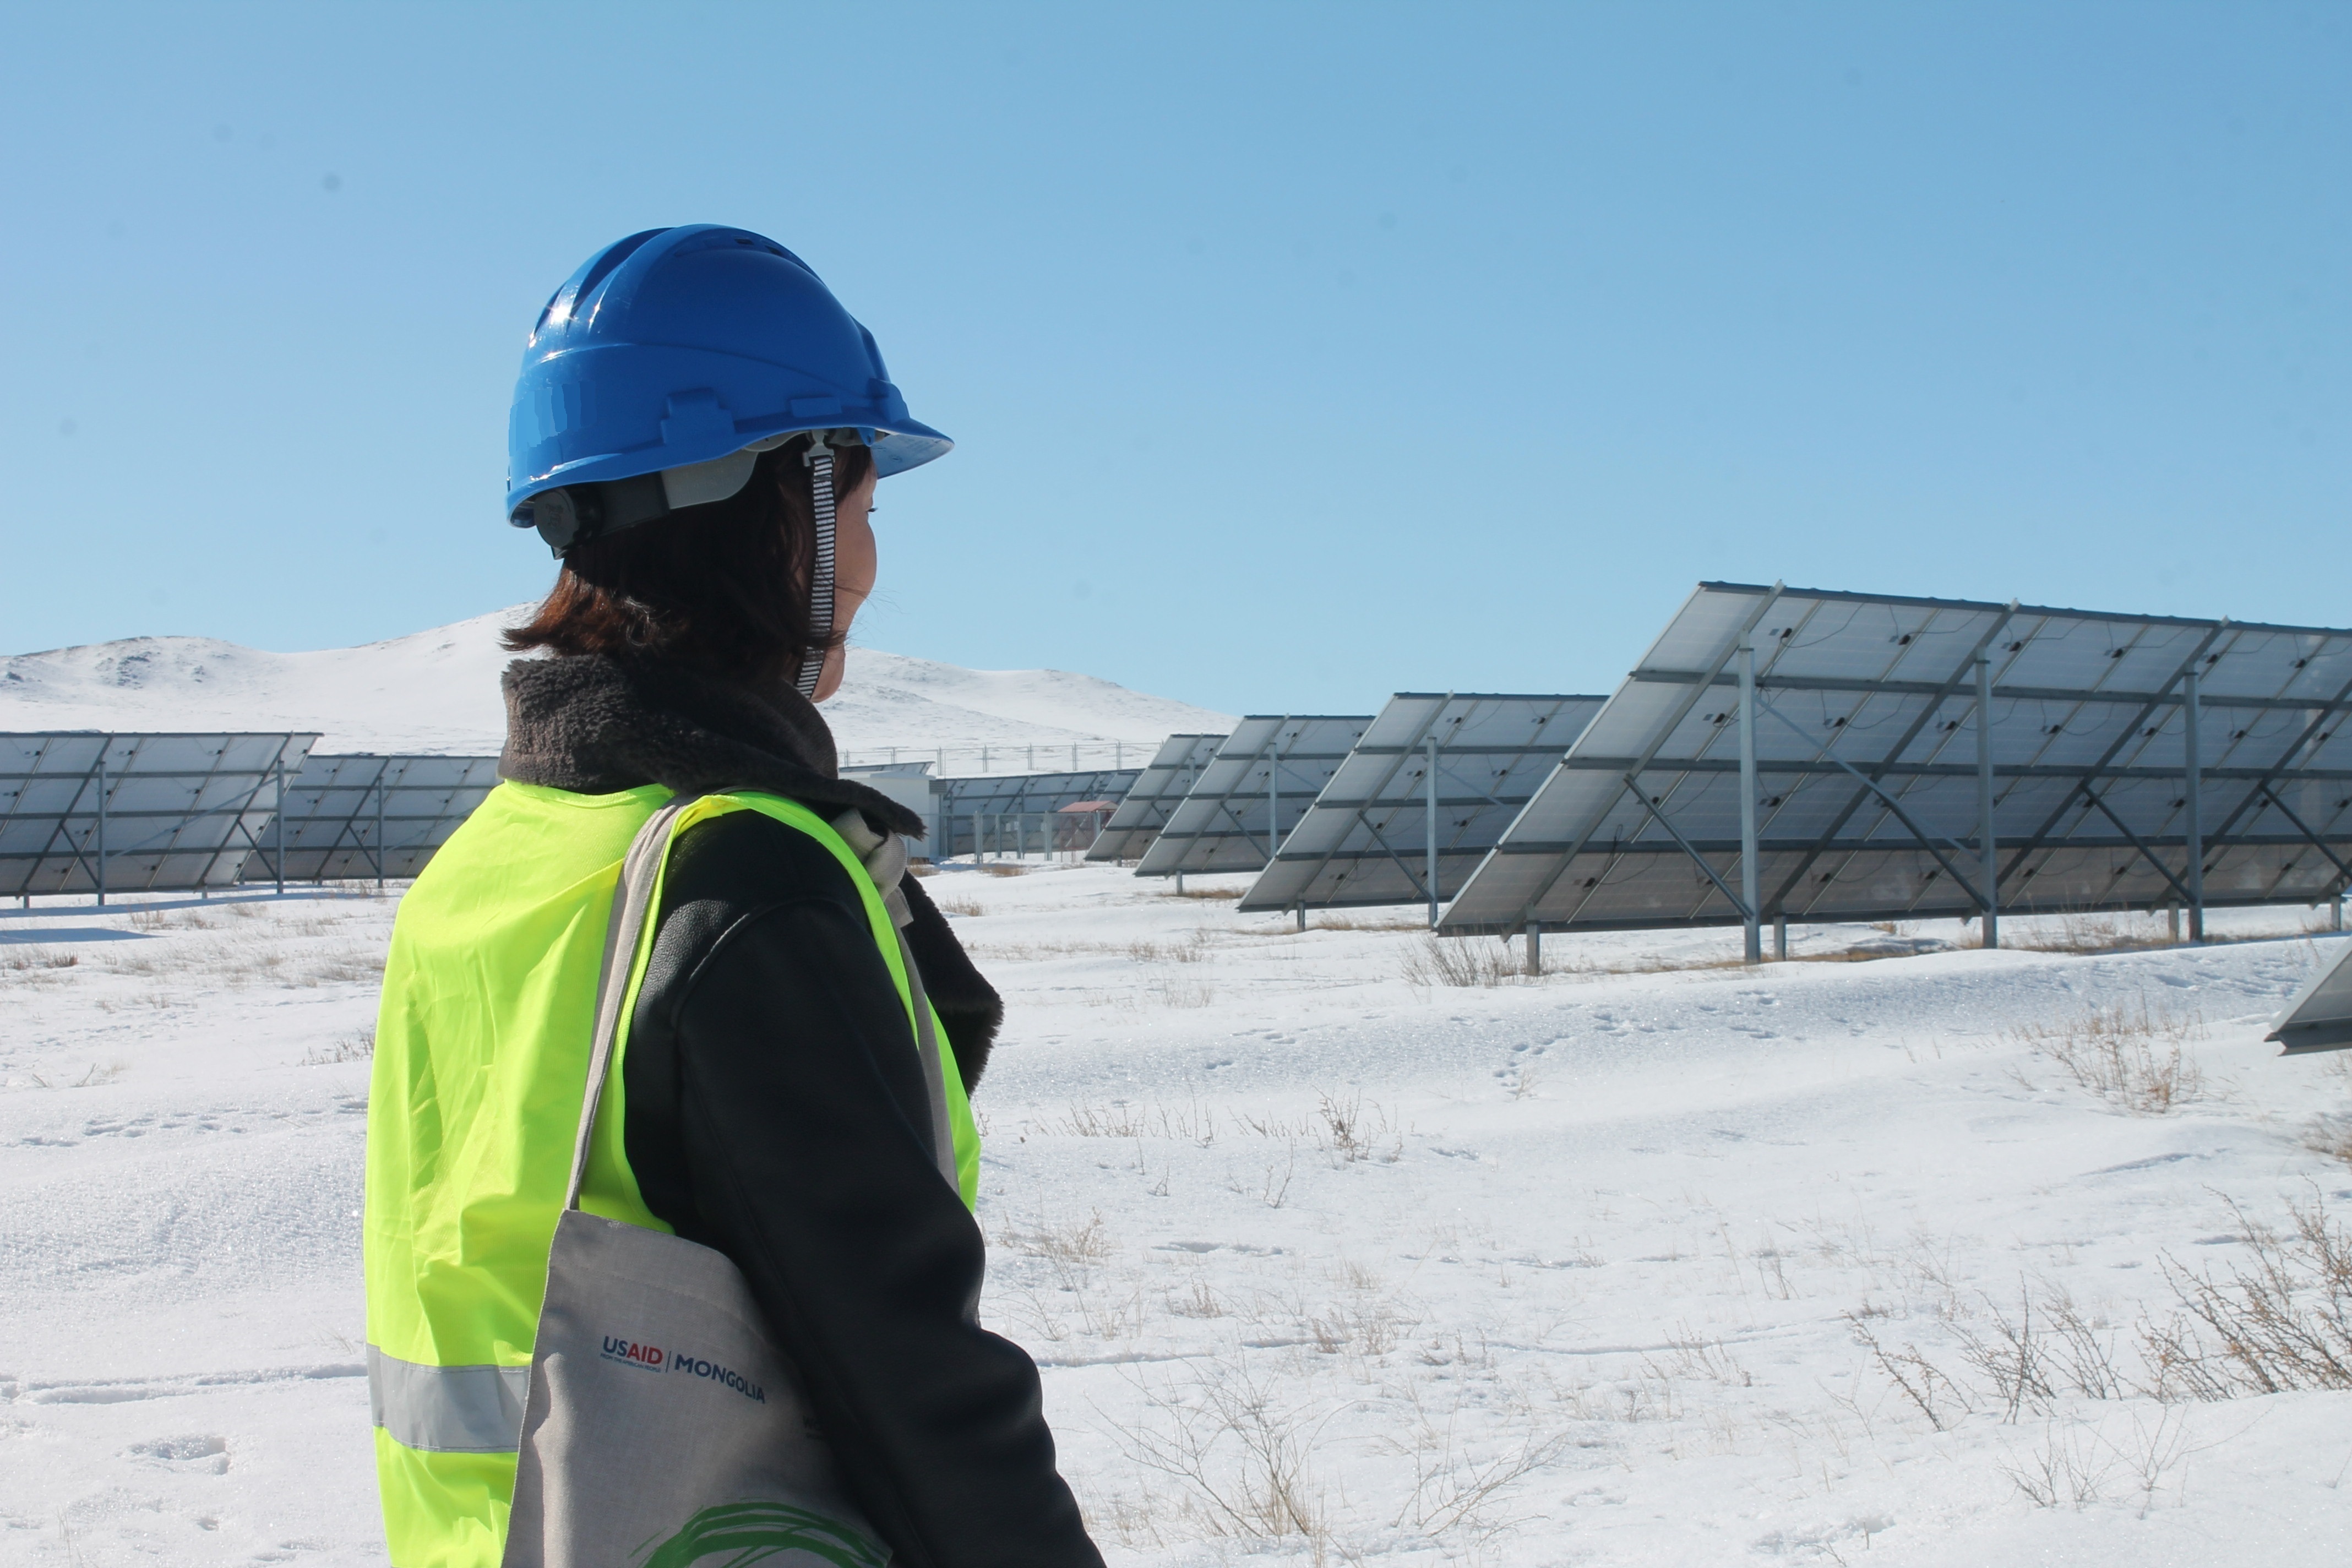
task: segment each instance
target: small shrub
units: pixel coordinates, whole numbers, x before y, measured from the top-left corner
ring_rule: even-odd
[[[2352,1165],[2352,1115],[2331,1115],[2317,1118],[2305,1132],[2305,1145],[2314,1152]]]
[[[2352,1234],[2330,1215],[2315,1188],[2308,1203],[2289,1205],[2293,1230],[2287,1234],[2251,1219],[2231,1205],[2252,1262],[2218,1279],[2210,1269],[2194,1273],[2168,1257],[2163,1261],[2166,1277],[2181,1299],[2183,1310],[2163,1324],[2143,1323],[2142,1341],[2158,1396],[2214,1400],[2300,1389],[2352,1390]]]
[[[1440,986],[1496,986],[1518,983],[1523,977],[1507,942],[1493,937],[1447,938],[1425,931],[1419,942],[1406,952],[1402,968],[1407,984],[1423,988]]]
[[[2136,1115],[2161,1115],[2202,1094],[2202,1073],[2186,1049],[2189,1041],[2205,1036],[2200,1016],[2152,1011],[2144,997],[2136,1004],[2120,1003],[2101,1007],[2076,1018],[2049,1025],[2026,1025],[2011,1032],[2016,1039],[2059,1064],[2080,1084]]]
[[[302,1058],[302,1065],[315,1066],[372,1060],[375,1047],[375,1031],[370,1027],[354,1035],[341,1037],[328,1047],[310,1048]]]

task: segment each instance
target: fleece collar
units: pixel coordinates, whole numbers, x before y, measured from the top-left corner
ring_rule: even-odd
[[[920,838],[928,827],[919,816],[873,788],[837,776],[837,755],[830,731],[815,707],[785,684],[759,689],[665,662],[583,656],[518,659],[501,678],[509,726],[499,772],[507,780],[585,794],[610,794],[654,783],[687,795],[742,787],[780,795],[814,805],[856,810],[877,827]]]

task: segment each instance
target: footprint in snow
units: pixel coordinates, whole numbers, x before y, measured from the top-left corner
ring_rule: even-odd
[[[230,1468],[226,1439],[217,1435],[201,1435],[154,1439],[133,1445],[125,1452],[127,1457],[155,1464],[164,1465],[185,1473],[225,1474]]]

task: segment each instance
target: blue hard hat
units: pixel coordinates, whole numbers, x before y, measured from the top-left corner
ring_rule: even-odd
[[[806,264],[777,242],[747,230],[710,224],[641,231],[604,248],[583,264],[550,299],[530,337],[511,409],[507,508],[510,523],[551,532],[534,500],[562,489],[560,551],[572,533],[572,501],[626,479],[659,473],[667,490],[643,504],[629,500],[604,531],[737,491],[751,472],[751,454],[801,432],[831,431],[835,444],[855,437],[871,447],[877,475],[886,477],[932,460],[952,447],[950,438],[911,418],[873,340]]]

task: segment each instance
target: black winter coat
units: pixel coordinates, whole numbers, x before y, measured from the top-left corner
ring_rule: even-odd
[[[1097,1568],[1102,1563],[1056,1467],[1034,1363],[977,1321],[984,1249],[978,1226],[934,1164],[928,1096],[901,1005],[851,879],[821,844],[761,814],[736,812],[689,828],[674,847],[624,1063],[626,1153],[648,1208],[683,1237],[723,1252],[741,1270],[780,1344],[798,1365],[852,1496],[907,1568]],[[590,658],[519,660],[506,674],[510,733],[500,773],[521,782],[597,794],[656,783],[684,793],[747,786],[788,795],[831,817],[855,805],[878,828],[919,832],[922,825],[878,793],[835,777],[832,742],[814,710],[790,691],[756,693],[666,667]],[[970,1089],[983,1071],[1002,1006],[911,878],[908,941]]]

